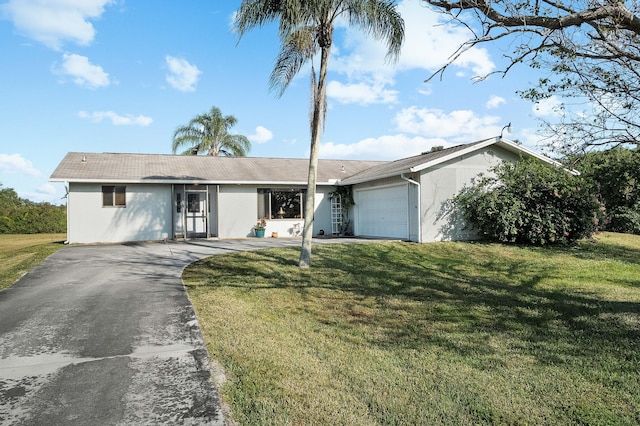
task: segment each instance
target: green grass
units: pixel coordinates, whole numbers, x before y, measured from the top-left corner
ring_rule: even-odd
[[[389,243],[314,246],[314,265],[309,271],[296,268],[298,249],[278,249],[218,256],[197,262],[186,269],[183,277],[205,335],[210,357],[221,364],[227,380],[221,387],[222,401],[229,406],[232,420],[242,424],[386,425],[427,424],[519,424],[634,425],[640,423],[640,237],[605,233],[594,242],[586,241],[573,248],[530,248],[474,243],[437,243],[433,244]]]
[[[63,247],[62,243],[66,238],[66,234],[30,234],[28,235],[0,234],[0,290],[4,289],[10,286],[19,278],[31,269],[39,264],[48,256]]]

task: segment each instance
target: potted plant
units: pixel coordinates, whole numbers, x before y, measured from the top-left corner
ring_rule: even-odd
[[[265,216],[258,221],[254,227],[255,236],[258,238],[263,238],[265,234],[265,229],[267,225],[267,222]]]

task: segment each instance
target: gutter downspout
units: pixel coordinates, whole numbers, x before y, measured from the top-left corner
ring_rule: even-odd
[[[171,207],[171,240],[175,240],[176,232],[176,226],[177,204],[176,202],[177,198],[175,192],[175,185],[171,183],[171,200],[169,204]]]
[[[71,230],[70,225],[71,222],[70,217],[70,210],[69,206],[70,202],[70,183],[67,181],[65,181],[64,184],[66,192],[66,213],[67,237],[63,244],[67,245],[70,244],[70,234]]]
[[[218,184],[216,185],[215,202],[215,223],[216,237],[220,238],[219,237],[220,231],[219,207],[219,198],[220,190],[219,192],[220,185]]]
[[[404,173],[400,174],[400,178],[406,181],[411,184],[416,185],[418,192],[418,197],[417,201],[418,207],[418,213],[417,217],[418,221],[418,243],[422,243],[422,233],[421,210],[421,187],[420,183],[410,178],[406,177]]]

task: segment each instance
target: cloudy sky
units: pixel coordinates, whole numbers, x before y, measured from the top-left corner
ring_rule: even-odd
[[[281,98],[269,91],[268,78],[280,45],[275,27],[254,30],[241,40],[230,31],[230,22],[241,0],[211,1],[204,0],[141,2],[126,0],[0,0],[0,38],[2,42],[0,93],[0,183],[30,200],[63,203],[64,185],[48,183],[48,178],[67,151],[89,152],[171,153],[171,137],[176,127],[216,106],[239,121],[232,131],[248,136],[252,143],[251,157],[308,157],[309,70],[302,71]],[[472,77],[487,74],[504,66],[503,46],[490,46],[470,51],[440,79],[424,82],[469,37],[465,30],[445,24],[443,18],[416,0],[402,0],[398,5],[406,25],[406,37],[400,60],[393,66],[384,63],[384,46],[349,27],[337,27],[328,80],[329,109],[320,154],[321,158],[391,160],[418,154],[436,145],[452,146],[498,135],[509,121],[514,129],[508,136],[536,149],[537,117],[553,115],[553,102],[535,106],[515,94],[537,80],[537,76],[524,66],[515,69],[505,77],[495,76],[476,84]]]

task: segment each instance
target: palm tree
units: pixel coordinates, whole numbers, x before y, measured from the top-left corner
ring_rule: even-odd
[[[179,147],[186,145],[190,147],[181,154],[186,155],[195,155],[202,153],[213,156],[246,156],[251,147],[251,143],[245,136],[234,134],[230,134],[229,130],[237,123],[237,119],[233,115],[223,116],[219,108],[213,106],[208,113],[198,115],[190,120],[188,124],[177,128],[174,133],[172,147],[174,155]]]
[[[358,27],[375,38],[387,42],[387,59],[397,60],[404,37],[404,22],[397,11],[395,0],[243,0],[235,16],[234,28],[241,38],[247,31],[275,21],[279,21],[279,34],[281,42],[281,49],[270,77],[270,88],[278,90],[278,95],[282,95],[292,80],[306,62],[311,62],[312,68],[311,106],[310,121],[311,139],[307,191],[304,210],[304,227],[299,266],[305,268],[311,266],[311,242],[313,234],[313,219],[315,199],[319,142],[326,115],[326,78],[328,61],[331,49],[335,22],[341,18],[350,25]],[[320,52],[320,68],[317,75],[313,65],[313,57]]]

